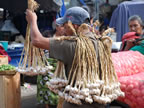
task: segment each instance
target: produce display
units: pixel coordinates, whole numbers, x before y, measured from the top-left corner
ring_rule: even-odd
[[[116,72],[118,77],[127,76],[142,72],[144,72],[144,54],[143,56],[140,52],[136,51],[121,51],[123,52],[113,53],[112,54],[112,58],[115,69]]]
[[[0,65],[0,75],[15,75],[16,74],[16,70],[15,67],[9,64],[5,65],[7,64],[3,65]]]
[[[125,91],[125,98],[120,97],[119,100],[127,104],[132,108],[144,108],[144,72],[140,72],[142,73],[135,74],[133,75],[120,77],[119,80],[121,84],[121,89],[124,93]]]
[[[86,36],[85,37],[85,32],[88,31],[89,33],[89,25],[85,24],[82,24],[79,28],[77,33],[75,30],[71,22],[68,22],[69,27],[71,28],[76,36],[70,36],[57,38],[57,40],[73,40],[77,41],[76,49],[75,50],[75,54],[71,69],[68,77],[66,77],[65,72],[60,70],[64,69],[62,62],[58,65],[62,68],[57,69],[61,71],[56,71],[53,78],[48,82],[47,83],[48,88],[59,95],[62,98],[71,103],[81,105],[83,100],[88,103],[99,102],[97,103],[104,104],[109,103],[114,100],[118,98],[120,96],[124,96],[124,94],[120,89],[120,84],[118,81],[117,75],[116,75],[112,61],[111,54],[111,47],[112,43],[111,39],[107,36],[103,36],[97,35],[96,36],[95,31],[90,35],[94,35],[97,40],[97,46],[96,48],[97,54],[95,53],[95,49],[91,40]]]
[[[0,68],[0,73],[2,71],[11,70],[15,70],[15,67],[9,64],[7,65],[1,65]]]
[[[144,55],[136,51],[122,51],[124,52],[112,53],[112,59],[114,64],[115,70],[117,73],[118,78],[120,83],[121,83],[121,90],[125,93],[125,97],[120,97],[119,100],[127,104],[132,108],[144,108]]]

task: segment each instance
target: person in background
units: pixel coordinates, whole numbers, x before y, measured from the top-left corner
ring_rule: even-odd
[[[63,36],[64,36],[65,33],[63,25],[61,25],[57,23],[56,22],[56,31],[54,36],[56,37]],[[57,20],[55,21],[57,22]]]
[[[45,75],[38,75],[37,78],[37,99],[39,104],[44,104],[45,106],[45,108],[49,108],[51,106],[57,106],[58,102],[58,96],[47,88],[46,83],[48,81],[51,79],[49,75],[47,74]],[[64,35],[64,33],[63,26],[59,24],[56,23],[55,25],[56,25],[55,31],[54,35],[55,37]],[[52,69],[52,72],[54,72],[56,67],[57,61],[57,60],[50,58],[48,58],[48,60],[50,64],[51,65],[55,68]],[[50,30],[49,32],[47,31],[43,33],[42,33],[44,37],[52,37],[53,34],[52,34]]]
[[[144,41],[137,41],[137,39],[144,38],[143,26],[143,22],[141,18],[137,15],[133,15],[135,16],[131,16],[128,21],[129,28],[130,32],[126,33],[122,38],[122,46],[121,51],[125,51],[129,50],[138,51],[142,53],[143,55],[144,53],[144,49],[143,47]]]
[[[26,13],[27,16],[26,17],[28,22],[31,26],[31,36],[32,44],[37,47],[49,50],[50,54],[50,57],[57,59],[63,62],[65,66],[66,76],[68,76],[71,68],[75,52],[76,45],[76,41],[70,40],[66,40],[58,41],[54,38],[44,38],[40,32],[37,25],[37,17],[35,13],[29,10],[27,10]],[[77,31],[81,24],[86,23],[88,22],[90,17],[88,12],[82,8],[80,7],[72,7],[67,10],[64,16],[59,21],[58,20],[59,24],[64,24],[65,34],[67,36],[74,36],[74,33],[68,24],[68,21],[71,21],[72,25],[76,31]],[[73,104],[66,101],[64,101],[63,106],[63,108],[105,108],[105,106],[104,104],[100,104],[96,102],[94,102],[91,104],[83,102],[82,105],[78,106],[80,105]],[[93,42],[95,46],[97,42],[94,36],[88,37],[93,41]],[[86,33],[91,33],[89,32],[88,32]]]

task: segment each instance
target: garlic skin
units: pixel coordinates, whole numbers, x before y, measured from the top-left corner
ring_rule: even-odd
[[[125,93],[123,92],[119,93],[122,95],[119,96],[125,97]]]
[[[70,91],[71,87],[69,84],[68,86],[66,86],[65,90],[68,91]]]
[[[91,89],[89,93],[92,95],[100,95],[100,90],[98,89],[93,89],[92,91]]]
[[[32,72],[37,73],[37,70],[35,69],[32,70],[34,71]]]
[[[93,104],[93,99],[90,97],[86,97],[85,100],[86,102],[91,104],[92,102]]]
[[[46,67],[48,70],[52,70],[54,67],[50,65]]]
[[[78,93],[75,98],[77,99],[84,100],[86,98],[82,95],[78,95]]]
[[[63,93],[59,91],[58,94],[60,97],[64,98],[64,94]]]

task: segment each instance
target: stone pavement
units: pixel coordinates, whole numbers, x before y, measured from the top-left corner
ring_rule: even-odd
[[[37,102],[36,98],[37,92],[37,86],[38,85],[34,84],[25,83],[24,86],[21,86],[21,108],[45,108],[45,106],[43,105],[38,105]],[[50,106],[50,108],[57,108],[54,106]]]

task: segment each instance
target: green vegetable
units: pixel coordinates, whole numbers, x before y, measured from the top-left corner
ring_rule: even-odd
[[[15,70],[15,67],[9,64],[7,65],[1,65],[0,67],[0,71],[11,70]]]

